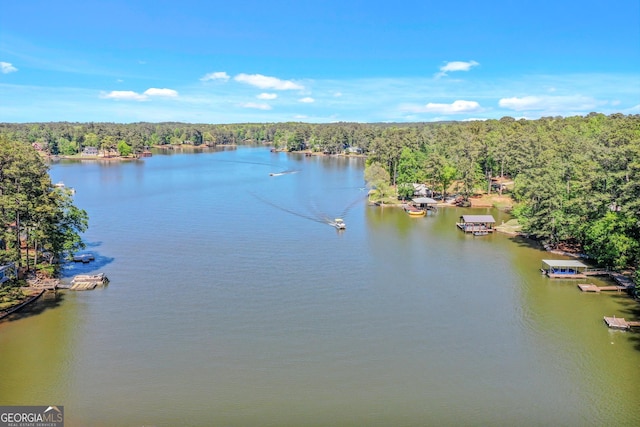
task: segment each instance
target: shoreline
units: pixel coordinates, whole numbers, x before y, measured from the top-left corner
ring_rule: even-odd
[[[17,312],[34,302],[38,299],[44,294],[45,290],[43,289],[34,294],[32,290],[32,293],[16,304],[10,307],[0,311],[0,321],[13,314]]]

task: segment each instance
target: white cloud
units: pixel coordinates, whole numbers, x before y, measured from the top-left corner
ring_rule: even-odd
[[[178,92],[172,89],[162,88],[148,88],[144,93],[144,95],[149,96],[173,97],[177,97],[178,96]]]
[[[303,90],[304,86],[288,80],[281,80],[277,78],[258,74],[249,75],[243,73],[233,77],[236,81],[252,85],[262,89],[285,90]]]
[[[530,111],[534,110],[539,111],[578,111],[591,110],[598,107],[598,103],[592,98],[579,95],[574,96],[527,96],[521,97],[503,98],[499,100],[499,106],[516,111]]]
[[[178,96],[178,92],[172,89],[161,88],[148,88],[145,92],[141,94],[134,91],[113,91],[106,93],[101,94],[101,98],[119,100],[128,100],[143,101],[147,100],[151,97],[169,97],[174,98]]]
[[[263,110],[271,110],[272,108],[270,105],[262,103],[263,104],[259,103],[247,102],[249,103],[242,104],[242,107],[247,108]]]
[[[434,103],[429,103],[423,106],[410,105],[404,108],[407,111],[415,113],[426,113],[449,114],[456,114],[473,112],[477,112],[482,110],[478,102],[462,100],[457,100],[450,104]]]
[[[258,95],[257,96],[258,99],[267,100],[272,100],[277,98],[278,96],[277,94],[271,93],[262,93]]]
[[[639,114],[640,112],[640,104],[639,104],[623,111],[627,114]]]
[[[300,99],[299,98],[299,102],[304,103],[312,103],[316,101],[313,98],[309,97],[305,97]]]
[[[19,70],[10,63],[6,62],[1,62],[0,60],[0,72],[4,74],[8,74],[9,73],[18,71]]]
[[[203,81],[216,80],[229,81],[230,77],[226,72],[222,71],[220,72],[215,72],[209,73],[204,76],[199,80]]]
[[[340,92],[336,92],[332,95],[335,97],[341,97],[342,95],[342,93]]]
[[[142,101],[147,99],[147,96],[138,93],[133,91],[111,91],[111,92],[101,95],[101,97],[106,99],[125,100],[131,100]]]
[[[457,61],[447,62],[444,66],[440,67],[440,72],[436,74],[436,77],[440,77],[447,76],[447,73],[451,72],[462,71],[469,71],[473,67],[477,66],[480,64],[474,60],[467,62],[461,61]]]

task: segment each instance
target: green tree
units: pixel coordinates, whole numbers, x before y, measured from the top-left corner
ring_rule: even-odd
[[[414,192],[413,183],[425,183],[427,179],[425,166],[426,162],[426,155],[420,151],[415,151],[405,146],[402,150],[398,163],[398,175],[397,179],[398,195],[404,199],[412,197]]]
[[[127,157],[131,155],[132,153],[132,147],[127,144],[124,140],[120,140],[118,143],[117,147],[118,153],[119,151],[120,156]]]
[[[378,163],[373,162],[365,168],[364,174],[365,182],[372,188],[370,195],[373,201],[384,202],[384,199],[391,194],[391,189],[389,182],[390,177],[388,171]]]
[[[604,217],[597,220],[590,225],[587,232],[585,248],[596,259],[599,264],[609,266],[620,269],[631,265],[636,259],[640,244],[636,239],[632,238],[629,231],[634,225],[637,219],[626,217],[622,213],[609,211]]]
[[[80,234],[86,230],[89,221],[86,212],[75,207],[69,192],[55,188],[51,183],[47,166],[37,152],[29,146],[9,139],[0,134],[0,230],[2,230],[2,239],[6,244],[6,250],[0,252],[0,261],[16,261],[21,268],[26,263],[26,269],[30,269],[29,250],[45,249],[59,255],[68,250],[72,251],[83,246]],[[26,257],[23,261],[21,249],[23,242],[26,247]],[[34,264],[37,263],[37,255],[34,255]]]

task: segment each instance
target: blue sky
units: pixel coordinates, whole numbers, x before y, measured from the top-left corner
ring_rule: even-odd
[[[590,112],[640,114],[640,2],[636,0],[436,1],[280,1],[115,0],[111,1],[18,1],[0,0],[0,122],[68,121],[233,123],[297,121],[319,123],[342,121],[373,122],[401,122],[500,118],[585,115]]]

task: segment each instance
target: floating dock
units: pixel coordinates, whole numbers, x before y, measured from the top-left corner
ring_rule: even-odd
[[[604,321],[607,326],[612,329],[623,330],[628,330],[634,327],[640,327],[640,321],[628,321],[623,318],[609,317],[604,316]]]
[[[72,280],[68,286],[63,287],[70,290],[92,290],[99,286],[105,286],[109,281],[104,273],[98,273],[100,274],[88,275],[76,275]]]

